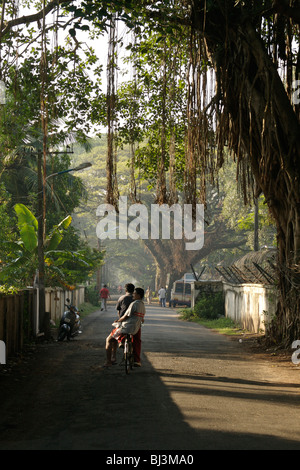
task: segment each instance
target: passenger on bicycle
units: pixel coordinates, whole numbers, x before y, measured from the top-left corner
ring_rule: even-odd
[[[120,319],[126,311],[130,304],[134,301],[133,296],[133,294],[135,287],[132,283],[127,283],[125,286],[125,294],[119,297],[116,307],[117,312]]]
[[[129,334],[135,335],[141,330],[141,325],[144,321],[145,310],[145,306],[143,301],[144,295],[144,289],[136,287],[133,293],[133,298],[135,300],[131,303],[126,311],[115,323],[120,323],[120,326],[115,327],[106,339],[106,358],[107,360],[104,366],[108,367],[113,365],[112,358],[115,358],[116,354],[116,350],[119,342],[121,343],[124,338],[124,335]],[[140,361],[139,364],[135,364],[140,366]]]
[[[125,294],[121,295],[118,300],[116,307],[116,309],[118,313],[118,317],[121,318],[128,308],[130,304],[134,301],[133,296],[133,294],[135,287],[132,283],[127,283],[125,286]],[[112,364],[116,364],[116,359],[115,355],[116,351],[112,348],[112,353],[111,360]]]

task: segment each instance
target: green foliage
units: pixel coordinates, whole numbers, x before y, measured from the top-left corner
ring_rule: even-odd
[[[205,318],[201,316],[196,315],[193,309],[188,308],[180,310],[180,319],[184,321],[190,321],[198,323],[207,328],[212,329],[218,333],[232,336],[241,333],[241,329],[239,325],[234,322],[231,318],[223,317],[211,319]]]
[[[1,201],[0,218],[1,226],[0,247],[1,281],[15,285],[32,285],[37,267],[37,222],[33,214],[37,211],[37,152],[42,150],[43,136],[41,132],[40,94],[41,90],[40,61],[41,50],[38,45],[28,49],[26,56],[16,65],[6,68],[6,59],[2,64],[2,77],[6,86],[6,103],[1,106],[0,123],[0,168],[1,184],[0,197]],[[78,56],[70,44],[63,47],[59,47],[54,55],[49,52],[47,58],[47,99],[49,115],[48,120],[48,144],[51,150],[56,150],[58,145],[65,144],[76,138],[86,143],[86,134],[90,129],[90,120],[85,118],[91,113],[91,96],[98,89],[100,66],[92,81],[86,71],[96,67],[96,57],[91,49],[86,50],[85,60]],[[57,281],[74,281],[73,270],[65,268],[72,262],[68,260],[58,266],[54,265],[56,247],[60,246],[60,251],[71,250],[77,253],[81,250],[90,256],[76,232],[71,226],[66,233],[67,226],[72,222],[69,215],[86,195],[80,178],[70,174],[63,174],[58,177],[47,180],[45,188],[46,202],[46,218],[45,223],[46,233],[45,248],[47,261],[46,280],[50,285]],[[70,166],[70,155],[61,152],[47,154],[46,175],[65,170]],[[78,268],[78,279],[83,280],[83,276],[89,277],[95,259],[85,264],[83,258],[78,255],[78,263],[84,265],[83,269]],[[70,74],[70,65],[72,61],[78,65]]]
[[[58,250],[54,250],[47,253],[47,258],[45,259],[46,265],[51,273],[51,277],[48,281],[52,285],[56,285],[59,283],[66,286],[70,286],[82,283],[88,280],[94,274],[95,270],[101,266],[103,258],[103,253],[99,252],[98,250],[92,249],[86,245],[78,251]]]
[[[185,321],[192,321],[198,323],[207,328],[212,329],[220,334],[231,335],[241,334],[241,329],[239,325],[235,323],[232,319],[223,317],[224,318],[212,319],[207,319],[200,317],[194,317],[188,309],[181,310],[180,318]]]
[[[95,216],[98,205],[103,203],[105,199],[106,173],[106,160],[107,144],[106,135],[102,135],[101,139],[95,137],[91,142],[91,151],[87,154],[80,148],[75,146],[74,160],[74,164],[77,165],[87,159],[92,162],[92,167],[90,171],[82,173],[82,179],[89,195],[85,203],[74,211],[72,224],[85,238],[89,246],[93,247],[97,250],[105,250],[106,265],[105,269],[108,274],[106,281],[113,285],[125,284],[125,283],[133,280],[139,284],[146,286],[154,283],[155,275],[155,268],[153,259],[150,253],[146,251],[143,243],[136,240],[129,240],[109,239],[101,241],[100,246],[96,236],[96,228],[97,220]],[[118,150],[118,157],[119,179],[118,184],[121,195],[128,195],[130,190],[130,171],[128,163],[130,153],[128,144]],[[137,191],[144,197],[146,194],[150,201],[152,196],[138,180],[137,183]]]
[[[0,246],[3,246],[4,242],[12,238],[11,229],[11,221],[7,210],[10,200],[10,196],[8,192],[7,192],[3,183],[0,183],[0,224],[1,228],[0,233]],[[3,261],[4,253],[0,251],[0,266]]]
[[[62,220],[59,224],[53,227],[48,238],[45,242],[45,247],[47,251],[50,251],[55,250],[62,240],[64,235],[64,230],[66,230],[70,225],[72,221],[72,217],[71,216],[67,216],[66,218]]]
[[[213,320],[218,318],[224,316],[224,299],[223,292],[202,292],[198,297],[197,301],[195,305],[194,309],[186,309],[182,310],[182,314],[183,319],[187,320],[192,321],[199,319]]]
[[[38,222],[34,215],[29,208],[22,204],[16,204],[14,208],[17,215],[17,224],[20,236],[19,240],[15,242],[7,241],[5,244],[8,261],[1,270],[0,275],[0,279],[7,284],[12,283],[17,285],[23,282],[28,283],[31,285],[38,265],[38,237],[37,233],[38,229]],[[52,229],[50,234],[45,241],[45,247],[50,246],[52,250],[58,247],[63,234],[63,230],[67,227],[71,220],[69,216],[66,219]]]
[[[57,249],[70,225],[72,220],[71,216],[67,216],[58,224],[52,227],[44,242],[46,278],[47,285],[57,285],[57,283],[65,285],[73,285],[85,281],[90,274],[102,263],[102,253],[85,246],[80,251],[70,251]],[[21,286],[32,285],[33,280],[38,266],[38,240],[37,235],[38,225],[37,220],[31,211],[24,204],[16,204],[15,209],[18,219],[18,227],[21,239],[15,242],[8,240],[5,244],[7,256],[7,261],[2,268],[0,274],[0,278],[4,284],[9,285]]]
[[[242,196],[236,176],[236,165],[233,160],[228,159],[223,166],[219,174],[219,186],[222,192],[222,214],[228,222],[228,226],[238,233],[244,234],[246,238],[245,249],[254,250],[254,204],[250,205],[244,205]],[[276,228],[263,195],[258,198],[258,220],[259,224],[258,228],[259,242],[259,246],[276,246]]]
[[[172,146],[173,171],[176,175],[176,185],[179,190],[183,189],[184,173],[186,125],[186,111],[187,93],[185,72],[188,60],[187,47],[187,37],[184,27],[177,33],[181,47],[171,39],[174,35],[169,36],[164,33],[145,27],[140,35],[138,43],[130,46],[130,60],[134,65],[137,72],[134,80],[124,83],[118,90],[118,110],[120,115],[119,136],[123,142],[140,144],[135,153],[135,165],[143,179],[150,183],[150,187],[154,187],[157,178],[158,162],[164,160],[164,171],[168,171],[170,164],[170,155]]]
[[[101,79],[102,67],[95,52],[91,47],[81,44],[79,54],[78,47],[74,48],[72,42],[66,41],[64,45],[57,45],[54,51],[47,48],[46,66],[44,86],[42,82],[41,57],[42,52],[40,44],[32,41],[34,45],[26,47],[26,55],[19,61],[18,65],[6,63],[5,59],[1,65],[2,78],[6,88],[6,101],[0,120],[5,140],[10,136],[10,145],[12,149],[20,144],[28,131],[28,128],[37,130],[41,128],[41,99],[42,85],[46,96],[46,102],[48,134],[48,144],[52,146],[59,144],[71,135],[81,142],[86,142],[91,129],[91,115],[93,111],[93,103],[96,98],[100,102],[102,95],[98,93],[101,86]],[[20,54],[17,49],[14,54]],[[14,132],[10,132],[13,126]]]
[[[224,315],[224,299],[223,292],[205,293],[204,292],[200,294],[200,299],[199,296],[195,305],[194,312],[196,316],[208,319],[215,319],[219,317]]]
[[[188,40],[186,25],[189,20],[189,10],[186,3],[163,0],[146,4],[123,0],[103,2],[97,0],[89,2],[83,1],[77,6],[70,4],[65,6],[74,17],[70,22],[71,36],[64,45],[60,45],[55,49],[48,47],[47,57],[46,84],[49,119],[49,145],[61,144],[70,133],[82,142],[86,142],[86,136],[92,129],[91,123],[95,124],[97,132],[100,124],[106,125],[106,106],[105,95],[101,91],[101,67],[93,49],[83,47],[75,37],[77,31],[91,31],[95,36],[103,34],[114,14],[136,32],[136,42],[130,42],[126,47],[135,66],[137,80],[122,85],[118,91],[117,107],[121,118],[118,126],[119,138],[125,144],[140,143],[135,158],[135,166],[139,169],[138,180],[145,178],[150,187],[154,187],[157,176],[157,162],[164,158],[164,171],[168,170],[170,163],[170,143],[175,134],[176,145],[174,156],[176,185],[179,190],[183,189],[185,172],[186,102],[187,96],[186,81]],[[17,202],[23,201],[32,212],[36,212],[36,153],[26,154],[20,148],[30,128],[37,137],[40,126],[41,60],[41,44],[33,41],[35,25],[25,25],[24,31],[15,29],[11,37],[2,38],[2,76],[7,88],[7,102],[0,117],[0,169],[6,189],[12,197],[6,206],[5,213]],[[89,263],[85,264],[80,254],[85,249],[72,225],[63,237],[59,231],[51,231],[66,214],[76,213],[73,220],[89,240],[90,245],[97,247],[95,232],[95,210],[105,195],[105,168],[106,148],[102,149],[95,157],[99,164],[92,177],[85,180],[90,201],[85,206],[89,212],[82,210],[83,191],[80,180],[70,175],[63,175],[46,184],[46,199],[47,260],[52,270],[52,280],[60,276],[67,267],[81,279],[81,274],[88,272]],[[147,276],[153,276],[153,264],[141,245],[136,243],[129,248],[119,241],[111,241],[107,251],[111,250],[112,270],[117,276],[126,276],[128,272],[133,272],[148,285]],[[248,237],[247,247],[252,248],[253,208],[242,209],[241,197],[229,200],[233,193],[231,182],[235,180],[228,178],[226,192],[223,202],[222,213],[238,233],[247,231]],[[20,270],[22,257],[20,242],[30,252],[36,245],[33,226],[28,225],[20,231],[21,240],[10,248],[21,255],[18,264]],[[123,192],[128,194],[129,184],[128,153],[123,156],[118,155],[120,180]],[[69,157],[65,155],[48,157],[47,174],[67,168],[70,162]],[[267,232],[267,224],[264,210],[266,206],[260,200],[260,226],[261,244],[270,244],[262,234]],[[6,239],[15,242],[15,214],[11,212],[10,227]],[[231,2],[236,8],[247,8],[252,15],[254,2]],[[220,8],[214,2],[209,0],[206,4],[206,13],[212,13]],[[134,271],[136,257],[143,260],[145,268]],[[80,268],[73,270],[75,263],[71,253],[77,253]],[[17,52],[19,60],[17,66],[8,60]],[[19,47],[27,43],[25,54],[19,58]],[[8,1],[6,16],[15,14]],[[60,256],[55,248],[57,244],[65,254]],[[35,2],[33,7],[40,8],[43,2]],[[6,254],[2,251],[1,258],[4,262]],[[205,70],[209,64],[203,62],[202,66]],[[222,260],[226,257],[223,251],[220,256]],[[62,7],[59,14],[65,15]],[[4,227],[8,227],[4,216]]]
[[[87,300],[91,305],[100,307],[99,306],[99,292],[96,286],[97,285],[91,285],[86,288],[86,296]]]
[[[85,302],[79,305],[79,308],[81,312],[80,316],[83,318],[93,312],[94,312],[99,309],[99,303],[97,306],[97,304],[95,305],[88,301]]]
[[[1,64],[1,76],[6,88],[6,103],[1,105],[0,122],[0,167],[1,187],[0,196],[1,204],[0,215],[1,229],[0,241],[6,242],[0,245],[0,257],[2,265],[8,265],[14,261],[12,268],[18,269],[19,282],[25,282],[29,274],[29,267],[25,261],[25,252],[32,254],[37,244],[35,227],[28,223],[25,227],[18,226],[15,211],[16,203],[24,203],[33,214],[37,212],[37,152],[42,150],[43,136],[41,132],[41,51],[40,44],[29,40],[25,55],[21,58],[17,50],[18,63],[8,63],[14,52],[15,43],[1,42],[1,49],[3,60]],[[76,139],[85,143],[91,124],[90,117],[92,106],[92,96],[97,95],[102,67],[97,63],[97,59],[92,49],[86,48],[85,53],[77,54],[72,44],[68,43],[47,54],[46,89],[48,112],[48,134],[47,143],[50,150],[57,150]],[[60,242],[62,249],[80,249],[81,240],[75,230],[70,227],[67,236],[62,237],[60,229],[55,228],[66,215],[72,213],[74,209],[86,195],[80,178],[70,174],[64,174],[54,179],[47,180],[45,189],[46,199],[46,218],[45,222],[47,250],[53,250]],[[47,154],[46,175],[65,170],[70,166],[70,155],[63,152]],[[14,248],[6,241],[15,242],[19,231],[21,239]],[[36,262],[32,264],[29,283],[31,284]],[[16,33],[16,38],[22,42],[21,33]],[[13,253],[19,253],[19,259],[15,258]],[[7,48],[11,51],[7,54],[3,53]],[[93,78],[87,73],[93,71]],[[34,33],[29,32],[31,39]]]
[[[38,224],[37,220],[31,212],[25,205],[21,204],[17,204],[14,206],[18,219],[18,226],[20,233],[21,238],[25,248],[27,251],[32,252],[37,246],[38,241],[37,236]]]

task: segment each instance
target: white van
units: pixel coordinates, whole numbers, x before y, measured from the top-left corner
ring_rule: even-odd
[[[186,282],[192,282],[196,281],[195,277],[193,273],[185,273],[183,277],[183,280]],[[195,274],[198,279],[198,273],[195,273]]]
[[[189,307],[191,306],[191,287],[192,281],[186,281],[183,279],[174,282],[171,292],[171,296],[169,304],[170,307],[175,307],[178,305],[185,305]]]

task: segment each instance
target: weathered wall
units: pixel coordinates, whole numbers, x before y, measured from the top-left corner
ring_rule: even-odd
[[[223,291],[224,295],[225,316],[230,318],[247,330],[255,333],[266,331],[269,322],[275,314],[277,297],[276,292],[274,287],[262,284],[232,284],[227,282],[210,280],[211,281],[200,281],[192,283],[192,298],[191,307],[193,308],[197,300],[203,291],[210,293]]]
[[[255,333],[266,331],[268,324],[275,313],[276,305],[276,295],[274,287],[267,286],[260,284],[232,284],[224,282],[223,285],[225,300],[225,315],[238,323],[244,328]]]
[[[79,286],[74,290],[70,291],[59,288],[45,288],[45,311],[50,313],[50,319],[55,322],[60,319],[63,313],[66,309],[65,304],[68,301],[65,299],[69,298],[72,304],[78,306],[84,302],[85,298],[85,290],[84,286]]]
[[[19,352],[23,348],[24,340],[31,338],[34,327],[34,309],[35,299],[34,292],[29,290],[24,290],[22,292],[10,295],[0,295],[0,339],[5,343],[7,356],[14,353]]]
[[[0,296],[0,340],[5,343],[7,357],[21,351],[26,340],[30,340],[39,335],[40,330],[38,310],[38,298],[37,289],[30,288],[16,294]],[[61,317],[65,309],[66,298],[69,298],[74,305],[78,306],[84,302],[85,298],[85,288],[80,286],[72,291],[65,291],[59,288],[53,288],[46,289],[46,312],[50,312],[50,319],[56,323]]]

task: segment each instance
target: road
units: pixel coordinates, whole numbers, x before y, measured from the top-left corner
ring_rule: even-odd
[[[98,369],[105,361],[105,338],[115,317],[114,306],[110,305],[107,312],[96,311],[83,319],[83,334],[71,342],[41,344],[9,372],[0,374],[1,399],[0,408],[0,450],[70,450],[75,449],[115,451],[127,450],[170,451],[217,450],[300,449],[299,398],[300,383],[299,368],[272,367],[271,363],[260,356],[254,356],[245,350],[243,344],[194,324],[179,320],[177,311],[156,306],[147,307],[145,324],[142,329],[142,368],[136,368],[127,376],[119,365],[106,369]]]

